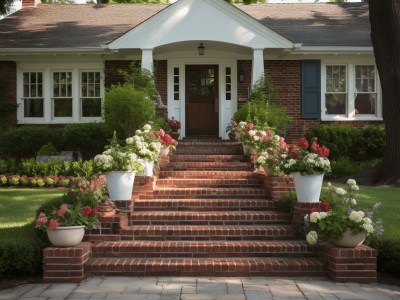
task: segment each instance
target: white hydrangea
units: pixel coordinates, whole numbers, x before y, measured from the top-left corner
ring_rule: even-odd
[[[279,135],[275,135],[274,138],[275,141],[278,142],[280,141],[281,137]]]
[[[328,215],[328,213],[326,212],[320,212],[320,216],[322,220],[323,219],[327,217]]]
[[[336,194],[341,195],[345,195],[347,192],[342,188],[338,188],[335,190]]]
[[[139,129],[135,131],[135,135],[137,136],[142,134],[142,131]]]
[[[253,137],[254,142],[255,141],[259,141],[260,139],[260,137],[256,135],[254,136]]]
[[[331,182],[328,182],[327,185],[329,187],[333,186],[332,185]]]
[[[310,214],[310,222],[313,223],[317,223],[320,219],[321,221],[321,216],[319,212],[314,212]]]
[[[353,206],[357,205],[357,203],[356,199],[352,198],[348,199],[348,202]]]
[[[366,217],[363,218],[363,223],[366,224],[372,224],[372,220],[370,218]]]
[[[363,211],[352,211],[349,216],[349,219],[354,222],[358,223],[362,222],[363,219],[365,215]]]
[[[249,130],[248,133],[250,137],[253,137],[256,133],[256,131],[254,130]]]
[[[359,190],[359,186],[355,185],[350,185],[349,188],[350,190],[357,191]]]
[[[296,160],[292,159],[290,159],[288,163],[290,168],[292,166],[295,164],[296,164]]]
[[[362,227],[367,233],[368,234],[372,234],[374,232],[374,228],[373,228],[372,224],[364,223],[362,226]]]
[[[347,185],[352,186],[356,185],[356,181],[353,179],[348,179],[346,183]]]
[[[134,139],[131,137],[130,137],[126,139],[126,144],[130,145],[134,143]]]
[[[307,242],[311,245],[315,245],[317,243],[318,239],[318,235],[316,231],[311,231],[307,234],[306,238]]]
[[[145,124],[147,125],[144,125],[143,129],[146,131],[147,131],[151,130],[151,126],[149,124]]]
[[[257,164],[261,165],[265,165],[266,163],[266,157],[264,156],[259,156],[257,159]]]

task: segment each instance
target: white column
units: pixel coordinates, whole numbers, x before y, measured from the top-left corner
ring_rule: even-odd
[[[252,85],[254,85],[264,74],[264,60],[263,49],[252,49],[254,50],[253,52],[252,71]]]
[[[141,67],[142,69],[146,69],[152,72],[153,72],[153,49],[142,49],[142,54]]]

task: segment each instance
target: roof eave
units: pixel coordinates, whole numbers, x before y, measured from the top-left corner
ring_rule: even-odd
[[[112,54],[109,49],[101,47],[91,48],[84,48],[0,48],[0,55],[26,55],[28,54],[32,55],[55,54]]]
[[[315,46],[302,46],[300,47],[287,50],[294,54],[373,54],[374,52],[373,47],[371,46]]]

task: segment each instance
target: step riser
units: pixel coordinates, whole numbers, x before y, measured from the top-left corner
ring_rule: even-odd
[[[191,180],[185,179],[158,179],[157,182],[157,186],[162,187],[173,187],[177,188],[198,187],[221,188],[250,188],[261,187],[261,180],[251,179],[189,179]]]
[[[98,258],[245,258],[247,257],[252,258],[273,257],[300,258],[309,257],[313,257],[316,255],[312,252],[300,252],[300,251],[291,253],[275,252],[248,252],[244,251],[232,252],[208,252],[204,251],[196,252],[196,250],[192,250],[179,252],[179,250],[172,252],[149,252],[145,250],[135,249],[133,253],[116,252],[110,251],[111,252],[106,252],[93,253],[91,257]]]
[[[170,162],[248,162],[249,160],[248,156],[242,155],[211,155],[207,154],[199,155],[177,155],[179,154],[170,156]]]
[[[213,211],[266,211],[272,208],[264,206],[251,207],[243,206],[245,207],[219,206],[204,206],[200,207],[194,206],[185,206],[185,205],[177,207],[173,206],[155,206],[157,205],[151,206],[143,207],[135,205],[134,211],[173,211],[184,212],[186,211],[191,212],[200,211],[198,212]]]
[[[252,171],[208,171],[207,170],[203,171],[199,171],[193,170],[189,171],[185,170],[175,171],[167,171],[163,169],[160,173],[159,176],[160,179],[168,178],[172,178],[177,179],[182,178],[193,179],[191,178],[200,179],[254,179],[259,176]]]
[[[180,235],[182,236],[174,235],[170,236],[166,235],[156,235],[152,236],[146,235],[132,235],[129,234],[125,235],[121,235],[121,240],[124,241],[280,241],[294,239],[295,237],[294,235],[280,236],[265,236],[259,235],[261,236],[256,235],[250,236],[252,235],[242,236],[222,236],[214,235],[210,236]]]

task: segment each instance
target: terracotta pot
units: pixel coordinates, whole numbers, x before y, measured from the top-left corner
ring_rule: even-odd
[[[77,246],[82,240],[84,236],[85,232],[85,226],[84,225],[80,226],[68,226],[64,227],[60,226],[52,230],[47,230],[47,234],[49,239],[53,246],[60,247],[70,247]]]
[[[364,232],[353,235],[351,229],[347,228],[343,234],[342,238],[339,240],[334,242],[337,246],[349,248],[354,248],[362,245],[366,237],[366,234]]]

